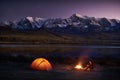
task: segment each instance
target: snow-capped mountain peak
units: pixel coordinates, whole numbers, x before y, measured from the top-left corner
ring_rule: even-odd
[[[78,13],[74,13],[76,14],[73,14],[73,16],[80,17],[78,18],[84,17]]]
[[[36,17],[35,16],[35,21],[46,20],[44,18]]]
[[[34,22],[33,17],[26,17],[26,19],[30,21],[30,22]]]

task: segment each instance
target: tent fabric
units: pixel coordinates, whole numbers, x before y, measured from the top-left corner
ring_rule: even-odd
[[[48,71],[52,69],[52,66],[49,61],[43,58],[39,58],[35,59],[31,64],[30,67],[35,70],[47,70]]]

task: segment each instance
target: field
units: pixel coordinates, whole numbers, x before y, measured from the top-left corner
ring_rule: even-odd
[[[30,31],[24,31],[8,30],[9,31],[5,30],[1,30],[0,35],[0,44],[39,44],[37,45],[44,44],[62,44],[66,45],[64,44],[69,45],[112,45],[119,46],[120,44],[120,36],[119,38],[120,33],[118,32],[109,32],[89,33],[73,34],[69,34],[59,33],[51,32],[46,30]]]

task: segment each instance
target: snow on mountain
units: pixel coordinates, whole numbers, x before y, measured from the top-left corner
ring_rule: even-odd
[[[26,17],[26,19],[30,21],[30,22],[34,22],[33,17]]]
[[[44,27],[48,28],[59,27],[67,27],[68,24],[67,23],[65,20],[66,19],[57,18],[55,19],[49,19],[45,21]]]
[[[22,30],[35,30],[40,28],[40,26],[41,28],[45,20],[41,18],[35,17],[36,18],[30,17],[26,17],[24,18],[23,18],[19,21],[14,22],[11,26],[14,28],[16,28]]]
[[[26,17],[21,19],[21,20],[13,22],[4,22],[4,25],[9,26],[12,28],[22,30],[37,30],[42,29],[42,26],[45,30],[46,28],[50,29],[54,28],[57,29],[61,29],[56,31],[62,31],[64,27],[66,31],[66,29],[71,29],[71,28],[66,28],[68,27],[72,27],[72,29],[76,29],[74,30],[81,31],[109,31],[120,30],[120,20],[113,19],[101,18],[97,18],[85,16],[79,15],[81,14],[75,13],[77,14],[73,14],[71,17],[64,19],[59,18],[51,19],[47,19],[36,17]]]
[[[78,13],[76,13],[71,16],[71,17],[76,18],[74,17],[81,18],[86,18]]]

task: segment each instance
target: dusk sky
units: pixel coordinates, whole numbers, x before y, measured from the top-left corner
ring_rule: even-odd
[[[37,17],[48,18],[66,18],[70,17],[73,13],[80,13],[82,15],[86,15],[92,17],[104,17],[111,18],[120,19],[120,0],[0,0],[0,21],[9,20],[15,20],[20,19],[27,16]]]

